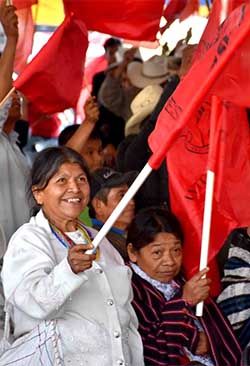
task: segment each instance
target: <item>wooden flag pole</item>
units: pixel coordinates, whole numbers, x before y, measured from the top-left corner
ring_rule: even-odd
[[[15,90],[15,87],[12,87],[12,88],[7,94],[0,102],[0,109],[1,109],[6,101],[12,94]]]

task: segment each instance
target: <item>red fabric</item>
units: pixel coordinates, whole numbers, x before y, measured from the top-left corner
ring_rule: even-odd
[[[13,4],[17,9],[21,9],[30,7],[35,4],[37,4],[38,0],[13,0]]]
[[[154,154],[149,162],[152,167],[157,167],[162,160],[163,154],[167,154],[171,203],[171,207],[180,220],[184,229],[185,238],[184,251],[184,264],[188,277],[198,270],[199,262],[206,179],[206,172],[208,160],[210,122],[211,93],[228,96],[227,85],[233,89],[231,77],[247,86],[246,78],[250,82],[249,73],[244,72],[245,65],[242,61],[242,52],[250,48],[250,5],[235,10],[221,28],[215,39],[206,43],[210,48],[200,60],[196,62],[166,104],[158,119],[156,127],[149,139],[150,146]],[[217,174],[212,219],[209,257],[210,261],[219,250],[229,232],[235,227],[249,225],[250,219],[250,212],[248,206],[250,195],[249,186],[250,182],[249,129],[244,110],[225,102],[221,111],[219,142],[220,149],[215,160],[208,163],[214,167]],[[237,91],[231,99],[242,105],[242,96]],[[210,262],[213,280],[218,278],[214,264]],[[218,281],[213,281],[212,286],[213,295],[218,293]],[[243,99],[250,106],[249,87],[245,90],[249,97]],[[162,135],[167,137],[162,145]]]
[[[96,58],[91,61],[85,68],[84,77],[84,81],[83,86],[90,85],[91,88],[93,77],[96,73],[100,72],[106,69],[108,65],[105,55],[103,55],[101,56]]]
[[[170,0],[164,11],[163,15],[166,19],[169,24],[173,22],[176,18],[177,19],[182,11],[186,6],[188,2],[187,0]]]
[[[221,23],[220,18],[222,10],[222,0],[214,0],[211,13],[209,17],[208,22],[203,34],[196,51],[196,55],[195,59],[200,59],[206,51],[207,49],[211,47],[211,44],[213,41],[218,28],[218,25]],[[227,3],[228,7],[226,9],[228,14],[229,14],[235,9],[246,2],[245,0],[229,0],[231,1],[227,1]]]
[[[71,107],[75,107],[78,99],[82,84],[85,56],[88,45],[87,35],[87,31],[83,23],[72,16],[68,16],[52,36],[47,43],[26,68],[14,83],[15,88],[20,91],[26,96],[28,100],[32,102],[39,111],[48,114],[59,112]]]
[[[64,5],[66,14],[73,12],[84,21],[88,29],[110,34],[118,37],[136,40],[147,40],[154,41],[156,38],[156,34],[159,28],[159,23],[163,10],[164,0],[80,0],[64,0]]]
[[[199,0],[189,0],[186,5],[184,9],[181,12],[179,16],[180,21],[182,21],[187,18],[194,13],[198,11],[199,7]]]
[[[34,26],[31,9],[27,8],[23,9],[17,11],[18,21],[19,35],[15,58],[14,71],[18,73],[18,74],[22,72],[27,63],[27,57],[31,54],[32,50],[33,42]]]
[[[38,111],[37,111],[33,105],[29,103],[28,108],[28,119],[30,126],[31,130],[31,134],[34,136],[39,136],[47,138],[57,138],[60,132],[61,122],[57,115],[50,115],[42,114]]]
[[[245,21],[250,19],[250,6],[249,4],[244,7],[239,8],[235,10],[221,28],[214,42],[209,43],[209,48],[205,56],[195,63],[177,88],[174,94],[169,98],[158,119],[155,129],[149,139],[151,148],[154,153],[150,161],[150,165],[154,168],[159,167],[166,153],[190,118],[196,113],[201,103],[211,90],[213,86],[214,93],[219,93],[218,86],[227,79],[227,74],[230,70],[231,75],[241,72],[239,68],[234,69],[235,65],[234,62],[230,63],[230,60],[234,61],[236,55],[242,57],[239,52],[235,53],[235,49],[238,49],[242,43],[242,49],[248,49],[250,40],[248,36],[250,31],[250,24]],[[158,139],[163,134],[168,137],[159,146]],[[226,67],[227,73],[222,72]],[[228,80],[230,86],[232,81]],[[244,77],[249,76],[248,72]]]

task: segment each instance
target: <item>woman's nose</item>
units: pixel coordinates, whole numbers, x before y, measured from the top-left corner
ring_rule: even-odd
[[[163,262],[165,265],[172,266],[175,264],[175,261],[171,253],[165,253],[163,258]]]
[[[68,189],[73,192],[77,192],[81,189],[79,189],[79,186],[77,182],[78,181],[72,180],[68,182],[70,183],[69,184]]]

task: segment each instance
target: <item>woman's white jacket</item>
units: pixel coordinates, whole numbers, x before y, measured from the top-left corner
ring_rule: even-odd
[[[94,262],[92,268],[80,274],[73,274],[67,260],[67,250],[52,233],[48,222],[41,210],[36,216],[31,218],[30,222],[21,226],[11,238],[4,260],[2,274],[3,286],[7,304],[11,306],[11,316],[14,323],[14,334],[16,338],[30,331],[42,320],[56,319],[61,337],[65,364],[97,366],[116,366],[120,365],[137,366],[143,365],[142,344],[137,328],[137,320],[131,304],[132,295],[131,284],[131,270],[124,264],[120,255],[106,239],[100,243],[100,259]],[[94,237],[97,231],[89,229]]]

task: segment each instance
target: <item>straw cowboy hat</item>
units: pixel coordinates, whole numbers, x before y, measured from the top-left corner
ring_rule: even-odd
[[[156,55],[143,63],[135,61],[129,63],[127,67],[127,75],[133,85],[137,87],[142,89],[148,85],[159,85],[165,81],[168,77],[172,71],[169,67],[168,62],[168,57],[164,55],[160,56]]]
[[[132,112],[132,116],[127,120],[125,127],[125,136],[133,134],[137,134],[140,130],[140,125],[143,120],[152,113],[158,102],[160,98],[163,91],[163,88],[158,85],[150,85],[145,87],[142,91],[139,92],[133,100],[130,106]]]

